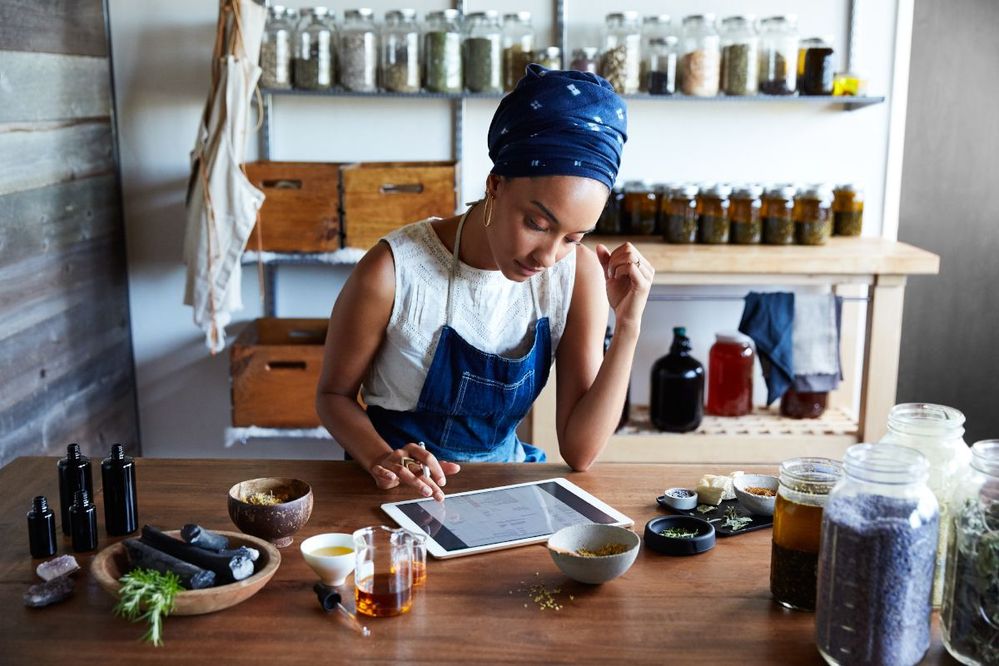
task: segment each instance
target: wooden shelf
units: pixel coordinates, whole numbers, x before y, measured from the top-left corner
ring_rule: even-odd
[[[629,423],[611,438],[600,460],[604,462],[638,462],[757,464],[776,464],[788,458],[800,456],[820,456],[841,459],[846,448],[858,442],[858,420],[841,408],[830,408],[818,419],[795,420],[781,417],[776,409],[759,408],[752,414],[742,417],[719,417],[707,415],[696,432],[682,434],[666,433],[656,430],[650,422],[647,407],[633,407]]]

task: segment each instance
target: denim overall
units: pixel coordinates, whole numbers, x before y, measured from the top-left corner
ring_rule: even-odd
[[[395,450],[409,443],[423,441],[431,453],[441,460],[483,462],[545,462],[546,456],[542,450],[520,441],[515,431],[546,383],[552,360],[552,346],[548,317],[540,317],[533,326],[533,344],[526,354],[518,358],[509,358],[479,350],[462,338],[450,325],[452,313],[452,288],[459,264],[459,246],[467,211],[458,224],[449,276],[445,322],[415,411],[395,411],[369,405],[366,412],[377,432]],[[537,298],[532,286],[532,297],[536,314],[538,310]]]

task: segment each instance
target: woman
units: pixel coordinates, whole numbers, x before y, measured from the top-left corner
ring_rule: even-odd
[[[317,414],[333,436],[372,476],[381,489],[410,484],[425,496],[442,500],[447,475],[459,472],[457,461],[544,461],[544,452],[517,439],[515,430],[546,383],[553,360],[557,371],[557,430],[560,454],[574,470],[586,470],[598,456],[619,421],[653,270],[630,243],[594,252],[579,243],[594,227],[615,180],[626,135],[625,105],[605,80],[588,73],[553,71],[532,64],[516,89],[502,100],[489,129],[489,153],[494,165],[486,183],[486,196],[458,217],[420,221],[389,234],[362,258],[339,295],[331,316],[317,398]],[[609,350],[602,354],[608,304],[615,311],[616,332]],[[416,459],[430,475],[414,474],[407,459]],[[366,411],[355,400],[361,385]]]

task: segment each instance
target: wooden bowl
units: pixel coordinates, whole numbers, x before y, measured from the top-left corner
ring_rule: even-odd
[[[280,552],[269,543],[261,539],[235,532],[217,531],[228,538],[232,547],[246,546],[257,549],[261,554],[255,563],[256,573],[243,580],[220,586],[195,590],[186,590],[177,594],[172,615],[196,615],[209,613],[231,607],[244,601],[263,588],[276,572],[281,562]],[[91,572],[101,587],[117,599],[120,587],[119,578],[129,569],[125,546],[119,542],[102,549],[94,558],[91,565]],[[171,536],[179,537],[180,532],[176,530],[165,532]]]
[[[228,512],[234,524],[245,533],[268,540],[280,549],[293,543],[292,535],[308,522],[313,506],[313,495],[311,487],[308,483],[297,479],[266,477],[239,482],[230,488],[228,498]],[[287,498],[282,503],[268,506],[252,504],[245,501],[246,497],[259,492],[265,493],[269,492]]]

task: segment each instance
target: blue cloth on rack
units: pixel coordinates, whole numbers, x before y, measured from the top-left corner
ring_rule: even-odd
[[[794,317],[794,294],[787,292],[760,293],[751,291],[745,298],[745,307],[739,327],[739,331],[751,337],[756,345],[768,391],[767,406],[780,398],[792,384],[794,377],[792,332]]]
[[[520,177],[559,175],[580,176],[598,180],[612,190],[619,169],[623,147],[627,137],[627,108],[625,102],[605,79],[588,72],[549,70],[536,64],[530,64],[515,89],[502,99],[492,119],[488,134],[489,156],[494,165],[490,172],[501,176]]]

